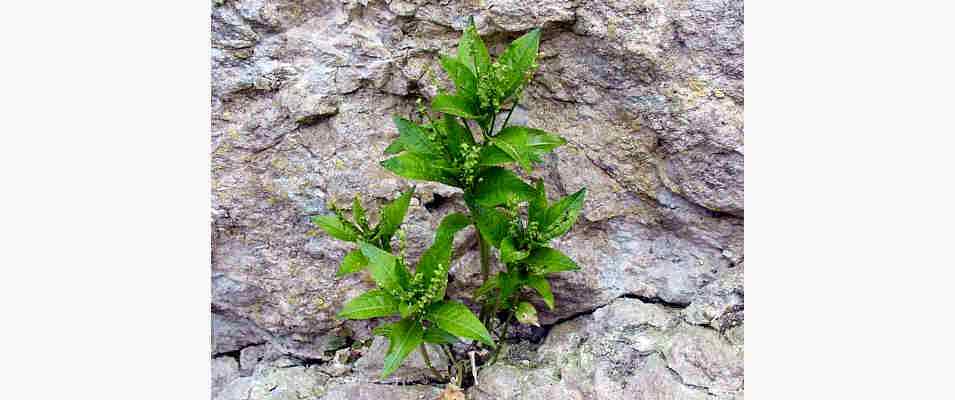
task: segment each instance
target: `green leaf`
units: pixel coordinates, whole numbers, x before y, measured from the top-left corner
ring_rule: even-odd
[[[535,63],[537,57],[540,37],[540,29],[535,29],[513,41],[499,58],[499,63],[507,67],[503,70],[506,71],[505,76],[499,77],[499,81],[504,82],[504,98],[510,97],[524,84],[528,74]]]
[[[437,303],[431,307],[424,318],[434,323],[440,328],[459,337],[477,340],[490,346],[494,347],[494,342],[486,328],[470,310],[462,303],[451,301],[445,301]]]
[[[462,213],[453,213],[446,216],[442,221],[437,230],[434,241],[429,249],[422,254],[416,267],[416,276],[420,276],[421,281],[430,283],[435,280],[446,283],[451,260],[451,248],[455,234],[462,229],[470,225],[472,221]],[[446,287],[445,283],[435,292],[434,299],[440,300],[444,298]],[[438,274],[440,264],[440,276]]]
[[[566,143],[566,140],[558,136],[539,129],[528,128],[523,126],[509,126],[502,129],[500,133],[492,139],[493,143],[521,165],[526,171],[530,171],[531,167],[531,162],[540,162],[540,156],[552,150],[557,147]]]
[[[486,280],[482,286],[478,288],[475,292],[475,297],[479,298],[483,297],[489,293],[493,290],[498,288],[500,280],[499,274],[495,274],[495,275]]]
[[[567,143],[566,139],[557,135],[542,130],[518,126],[511,126],[510,128],[516,128],[525,131],[527,136],[526,146],[533,160],[554,149]]]
[[[393,120],[399,131],[401,141],[405,150],[416,153],[427,158],[434,160],[444,159],[444,155],[439,145],[435,143],[429,138],[427,133],[419,126],[405,119],[394,115]]]
[[[384,150],[384,154],[392,155],[393,154],[397,154],[405,150],[404,146],[400,138],[393,142]]]
[[[539,276],[530,276],[526,281],[526,285],[536,290],[540,295],[547,306],[553,311],[555,304],[554,296],[549,283],[546,278]]]
[[[503,150],[492,144],[483,146],[479,154],[478,165],[485,166],[492,166],[505,164],[516,161],[516,160]]]
[[[500,282],[499,280],[500,294],[501,298],[508,299],[512,296],[511,295],[519,290],[523,281],[520,277],[520,274],[516,271],[509,271],[504,273],[500,273]]]
[[[390,316],[398,313],[398,300],[383,290],[378,289],[367,292],[347,302],[339,313],[338,317],[347,319],[358,320]]]
[[[392,323],[383,323],[378,326],[371,331],[375,335],[389,337],[394,327],[398,323],[394,322]]]
[[[359,249],[351,251],[345,255],[336,274],[336,277],[340,277],[360,271],[366,266],[368,265],[368,259],[363,255]]]
[[[474,98],[476,94],[477,81],[473,71],[458,59],[446,56],[441,56],[440,61],[443,68],[454,83],[456,87],[459,96],[467,98]]]
[[[548,207],[547,203],[546,190],[542,179],[540,179],[535,182],[535,193],[529,201],[528,208],[528,221],[535,222],[539,225],[546,223],[546,212]]]
[[[415,153],[407,152],[398,156],[382,161],[381,165],[385,168],[399,175],[410,179],[430,181],[438,182],[453,186],[460,186],[457,181],[456,174],[454,169],[435,162]]]
[[[458,341],[457,337],[446,331],[434,326],[426,328],[423,338],[426,343],[438,344],[439,345],[449,344],[453,344]]]
[[[508,155],[510,159],[516,160],[518,163],[524,170],[529,172],[531,168],[530,160],[528,156],[527,152],[524,148],[520,148],[515,144],[497,137],[492,137],[491,140],[494,146],[498,148]]]
[[[478,34],[472,16],[459,41],[458,48],[458,59],[474,73],[476,77],[486,76],[489,72],[491,63],[489,54],[487,48]]]
[[[508,226],[509,221],[505,215],[493,207],[483,207],[470,200],[469,206],[475,219],[478,230],[481,235],[484,239],[495,247],[499,247],[501,242],[507,234]]]
[[[367,217],[365,210],[361,204],[360,198],[357,193],[353,201],[352,212],[355,220],[364,233],[370,230]]]
[[[373,279],[378,286],[390,292],[403,292],[404,290],[402,283],[403,280],[399,268],[405,268],[398,264],[396,257],[366,242],[361,242],[359,245],[364,256],[368,258],[369,262],[369,270]]]
[[[409,319],[403,319],[393,326],[390,332],[389,339],[390,343],[388,352],[384,359],[384,364],[380,379],[384,379],[396,370],[413,350],[423,343],[423,327],[419,322]]]
[[[488,207],[492,207],[506,203],[509,198],[513,197],[518,200],[529,200],[534,193],[534,189],[511,171],[500,167],[490,167],[478,175],[475,187],[472,193],[474,200],[479,204]]]
[[[337,239],[349,242],[355,242],[360,238],[360,234],[350,223],[344,222],[336,215],[312,216],[312,223],[320,228],[331,236]]]
[[[410,201],[410,200],[416,188],[412,187],[392,202],[382,207],[380,220],[376,229],[376,234],[374,238],[379,244],[390,247],[389,242],[404,220]]]
[[[432,99],[432,109],[435,111],[453,115],[468,119],[476,120],[481,118],[477,105],[472,99],[458,95],[439,94]]]
[[[505,263],[505,264],[514,262],[525,258],[529,255],[529,251],[522,251],[518,249],[514,240],[512,237],[506,237],[500,244],[501,261]]]
[[[533,250],[531,253],[523,262],[532,267],[535,275],[541,276],[547,274],[565,271],[578,270],[579,268],[574,261],[559,251],[555,249],[547,247],[542,247]]]
[[[531,325],[539,327],[539,323],[536,308],[529,302],[524,301],[519,303],[514,311],[516,319],[521,323],[527,325]]]
[[[464,155],[462,147],[463,144],[474,145],[475,143],[473,136],[466,128],[457,121],[457,117],[449,114],[444,114],[444,117],[439,125],[446,135],[446,145],[449,152],[455,159],[463,160]]]
[[[547,211],[545,220],[542,226],[544,234],[544,239],[548,240],[560,236],[569,231],[576,221],[583,204],[586,194],[586,188],[582,188],[577,192],[571,195],[565,197],[550,207]]]
[[[411,304],[403,301],[401,302],[400,302],[398,307],[399,313],[402,318],[406,318],[410,316],[411,315],[413,310]]]

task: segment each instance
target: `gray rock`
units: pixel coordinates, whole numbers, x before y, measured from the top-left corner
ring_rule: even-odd
[[[279,359],[271,362],[259,364],[251,376],[239,377],[232,358],[227,357],[214,359],[213,376],[216,376],[216,360],[227,359],[233,362],[225,365],[232,367],[229,381],[217,386],[214,380],[213,399],[220,400],[374,400],[386,399],[407,400],[432,400],[441,392],[437,387],[421,385],[393,385],[379,384],[362,381],[353,377],[332,378],[323,372],[322,366],[304,366],[291,359]]]
[[[212,354],[219,354],[239,350],[247,346],[264,342],[254,329],[238,320],[227,317],[217,313],[212,313]]]
[[[250,376],[258,364],[264,362],[270,362],[278,359],[283,355],[270,345],[266,344],[264,345],[257,345],[245,347],[241,350],[239,360],[239,369],[241,376]]]
[[[742,395],[742,353],[715,330],[687,324],[681,320],[677,310],[624,297],[587,315],[554,326],[543,345],[529,356],[516,357],[509,353],[503,362],[482,369],[477,384],[468,391],[473,399],[599,399],[603,400],[630,399],[732,399]]]
[[[252,376],[235,379],[220,392],[214,399],[221,400],[248,400],[259,399],[266,400],[319,399],[324,393],[325,385],[330,378],[320,372],[317,367],[280,364],[261,365],[257,368]]]
[[[362,382],[350,382],[331,387],[320,400],[381,400],[385,399],[404,400],[435,400],[442,391],[436,387],[421,385],[391,385]]]
[[[213,273],[212,278],[213,354],[241,350],[252,361],[260,349],[247,346],[268,342],[275,352],[331,363],[349,339],[368,340],[374,322],[337,320],[334,316],[343,303],[374,285],[364,274],[334,277],[341,257],[353,247],[322,235],[309,221],[309,216],[328,212],[328,202],[335,198],[343,206],[358,192],[373,210],[416,183],[419,187],[405,229],[409,234],[409,258],[413,260],[429,245],[441,217],[461,208],[460,193],[443,185],[410,182],[381,169],[382,150],[398,135],[390,116],[410,114],[418,97],[431,98],[447,81],[437,64],[438,54],[452,52],[469,15],[473,15],[493,54],[501,52],[505,43],[533,27],[543,27],[539,70],[525,93],[515,120],[565,136],[570,143],[547,157],[534,175],[544,179],[550,197],[564,196],[586,186],[590,190],[580,222],[567,237],[553,243],[577,261],[582,271],[560,274],[552,280],[558,308],[540,315],[545,325],[602,307],[627,294],[683,307],[684,323],[721,331],[737,351],[742,346],[743,174],[743,2],[739,0],[665,0],[493,1],[237,0],[214,4],[211,11]],[[658,351],[634,360],[647,367],[626,379],[657,383],[677,398],[693,398],[698,391],[677,378],[703,381],[715,390],[735,391],[736,380],[686,369],[684,378],[669,370],[666,352]],[[469,228],[456,239],[450,294],[466,302],[479,283],[475,234]],[[245,398],[255,379],[253,374],[226,388]],[[349,377],[343,360],[337,373]],[[544,388],[546,374],[534,378]],[[645,398],[663,398],[646,391]]]
[[[743,305],[743,263],[733,268],[725,270],[718,279],[704,287],[701,292],[683,312],[685,319],[691,323],[701,325],[710,325],[719,330],[723,331],[739,322],[733,314],[742,313]]]
[[[364,381],[388,383],[401,383],[426,381],[435,375],[428,369],[423,357],[418,350],[413,351],[399,368],[384,381],[379,380],[388,346],[388,341],[385,337],[376,336],[371,346],[363,351],[363,355],[355,364],[356,375]],[[448,369],[448,359],[444,352],[437,346],[428,344],[428,354],[433,366],[440,372]]]
[[[215,398],[222,389],[230,384],[240,376],[239,371],[239,364],[235,358],[226,356],[211,359],[211,392],[212,398]]]

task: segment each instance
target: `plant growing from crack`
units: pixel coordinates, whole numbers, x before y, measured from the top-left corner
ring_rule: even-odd
[[[381,162],[383,167],[405,178],[443,183],[461,189],[468,214],[454,213],[443,218],[430,248],[421,255],[412,272],[404,256],[404,237],[399,229],[406,212],[413,189],[382,208],[377,226],[372,229],[359,198],[352,205],[353,222],[349,221],[341,210],[332,205],[333,215],[313,217],[313,222],[333,237],[358,244],[358,248],[346,254],[337,273],[341,276],[367,269],[378,287],[347,302],[338,316],[349,319],[400,317],[398,321],[379,325],[373,332],[390,339],[381,378],[393,373],[415,348],[419,348],[425,361],[439,380],[445,379],[432,365],[424,343],[438,344],[452,363],[448,372],[454,383],[460,385],[469,360],[456,360],[450,346],[460,338],[471,339],[494,350],[493,363],[500,350],[487,327],[497,316],[499,322],[493,330],[498,340],[506,339],[507,328],[513,318],[522,323],[537,325],[537,311],[525,295],[524,287],[535,290],[551,310],[555,301],[546,275],[579,268],[570,258],[548,245],[551,240],[566,233],[575,223],[587,192],[584,188],[549,205],[542,180],[532,186],[505,165],[516,164],[528,174],[543,155],[566,143],[560,136],[537,129],[508,124],[535,69],[541,30],[535,29],[513,41],[496,60],[492,60],[471,19],[461,38],[455,55],[442,55],[439,62],[457,89],[452,94],[442,90],[432,99],[430,111],[419,104],[420,124],[398,116],[393,117],[400,136],[384,150],[392,157]],[[482,284],[474,296],[481,302],[480,318],[462,303],[445,299],[454,235],[471,224],[478,230]],[[498,249],[499,257],[506,269],[491,276],[491,247]],[[393,251],[390,240],[399,232],[399,250]],[[506,112],[500,124],[497,119]]]

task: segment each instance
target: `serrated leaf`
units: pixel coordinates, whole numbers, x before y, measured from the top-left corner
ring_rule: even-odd
[[[366,266],[368,265],[368,260],[361,252],[359,248],[351,251],[344,257],[336,274],[336,277],[340,277],[360,271]]]
[[[476,77],[484,76],[489,72],[491,63],[489,54],[487,48],[478,34],[472,16],[459,41],[458,48],[458,59],[474,73]]]
[[[498,247],[506,235],[509,221],[505,215],[493,207],[484,207],[477,204],[468,197],[466,199],[474,217],[479,233],[487,242],[491,243],[494,247]]]
[[[404,220],[410,201],[416,188],[412,187],[392,202],[382,207],[381,212],[380,220],[376,228],[376,232],[374,240],[383,246],[390,246],[389,242]]]
[[[518,249],[513,238],[509,237],[505,237],[500,244],[501,261],[505,263],[505,264],[514,262],[525,258],[529,255],[529,251],[522,251]]]
[[[365,209],[362,206],[359,195],[356,195],[353,201],[352,212],[355,220],[363,232],[367,232],[371,230],[370,229]]]
[[[474,138],[465,126],[464,126],[457,121],[457,117],[449,114],[444,114],[444,117],[441,121],[440,125],[446,136],[446,145],[449,153],[457,160],[463,160],[464,155],[462,145],[466,144],[470,146],[475,144]]]
[[[577,192],[563,198],[548,209],[542,227],[544,234],[544,239],[548,240],[562,235],[569,231],[576,221],[578,217],[586,195],[586,188],[582,188]]]
[[[455,234],[462,229],[470,225],[472,221],[462,213],[451,213],[444,218],[438,228],[432,245],[422,254],[416,267],[416,276],[420,276],[421,282],[431,282],[435,280],[446,283],[451,260],[451,248]],[[444,283],[435,293],[434,299],[439,300],[444,298],[446,286]],[[438,266],[442,267],[438,276]]]
[[[477,317],[463,304],[455,301],[444,301],[437,303],[431,307],[425,315],[425,319],[432,322],[442,329],[459,337],[477,340],[490,346],[494,346],[494,342],[487,330]]]
[[[384,364],[380,379],[384,379],[398,369],[403,362],[413,350],[423,343],[423,327],[416,321],[409,319],[403,319],[393,326],[390,332],[389,339],[389,350],[384,359]]]
[[[554,296],[549,283],[545,277],[539,276],[531,276],[526,279],[526,284],[538,292],[546,305],[553,311],[555,304]]]
[[[457,90],[457,94],[466,98],[474,98],[476,94],[477,81],[473,71],[458,59],[446,56],[441,56],[440,61],[443,68],[454,83]]]
[[[432,181],[442,183],[453,186],[460,186],[457,180],[455,170],[442,164],[434,160],[430,160],[415,153],[407,152],[398,156],[382,161],[379,165],[403,177],[418,180]]]
[[[526,171],[530,171],[531,167],[531,162],[540,160],[540,156],[552,150],[557,147],[566,143],[566,140],[558,136],[539,129],[528,128],[523,126],[509,126],[502,129],[500,133],[492,139],[495,146],[501,149],[520,164]]]
[[[397,154],[405,150],[404,146],[400,138],[391,143],[384,151],[384,154],[392,155],[393,154]]]
[[[483,206],[492,207],[506,203],[509,198],[513,197],[517,200],[529,200],[534,193],[534,189],[511,171],[500,167],[490,167],[480,173],[477,178],[477,182],[472,193],[475,202]]]
[[[396,257],[382,250],[375,246],[365,242],[359,243],[362,254],[369,259],[369,270],[372,278],[378,286],[390,292],[403,292],[404,288],[402,282],[403,280],[399,268],[405,268],[398,264]]]
[[[378,326],[372,330],[373,335],[383,336],[387,337],[390,336],[395,324],[397,323],[383,323]]]
[[[561,252],[555,249],[547,247],[542,247],[533,250],[529,256],[522,261],[531,267],[534,275],[540,276],[551,273],[574,270],[580,269],[575,262]]]
[[[343,222],[338,216],[333,215],[312,216],[312,223],[320,228],[331,236],[337,239],[349,242],[356,242],[360,237],[360,233],[351,224],[346,221]]]
[[[424,333],[423,338],[426,343],[438,344],[439,345],[449,344],[453,344],[458,341],[457,337],[446,331],[434,326],[426,328]]]
[[[367,292],[351,300],[344,305],[338,315],[338,317],[347,319],[358,320],[390,316],[398,313],[398,300],[383,290],[378,289]]]
[[[514,312],[517,320],[521,323],[527,325],[531,325],[539,327],[538,317],[536,308],[529,302],[523,301],[518,304]]]
[[[475,292],[475,297],[479,298],[483,297],[488,294],[495,289],[497,289],[499,285],[500,278],[499,274],[495,274],[495,275],[487,279]]]
[[[428,135],[422,127],[398,116],[393,116],[393,120],[399,131],[400,136],[399,138],[402,143],[405,150],[410,152],[417,153],[421,156],[434,160],[444,159],[444,155],[439,145],[431,140]]]
[[[485,166],[492,166],[501,165],[517,161],[503,150],[492,144],[483,146],[479,154],[478,165]]]
[[[545,223],[546,213],[548,207],[547,203],[546,190],[542,179],[535,181],[534,194],[529,201],[528,208],[528,221],[535,222],[541,224]]]
[[[434,111],[457,116],[468,119],[476,120],[481,118],[477,105],[473,99],[459,95],[439,94],[432,99],[432,108]]]
[[[535,62],[537,57],[540,37],[540,29],[534,29],[517,39],[513,41],[499,58],[499,63],[510,68],[505,68],[505,76],[499,77],[499,81],[504,82],[504,98],[510,97],[524,84],[526,76],[530,71]]]
[[[508,155],[512,159],[516,161],[525,171],[530,171],[531,167],[530,160],[526,150],[522,148],[519,148],[514,144],[497,137],[491,137],[491,143]]]
[[[402,318],[406,318],[410,316],[411,315],[413,310],[411,304],[404,302],[400,302],[398,307],[399,313]]]

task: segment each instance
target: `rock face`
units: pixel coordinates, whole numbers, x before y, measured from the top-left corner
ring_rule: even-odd
[[[743,0],[445,0],[214,0],[211,5],[212,123],[212,354],[237,354],[237,379],[228,361],[219,361],[222,395],[233,392],[245,398],[253,382],[266,382],[272,376],[256,370],[284,356],[331,365],[352,342],[368,340],[372,323],[334,319],[342,303],[373,285],[360,274],[335,279],[339,259],[352,248],[318,232],[308,217],[328,212],[328,202],[336,198],[343,207],[357,193],[374,209],[414,184],[379,167],[382,151],[397,135],[391,114],[409,114],[418,98],[431,99],[440,86],[452,87],[436,63],[439,54],[451,52],[470,15],[494,54],[530,27],[543,27],[539,68],[513,120],[563,135],[570,142],[546,158],[534,174],[544,179],[551,198],[588,187],[589,193],[578,227],[554,245],[575,259],[582,269],[552,279],[558,309],[542,313],[541,323],[555,325],[545,342],[556,343],[554,335],[580,325],[594,309],[605,310],[623,296],[666,304],[667,321],[679,321],[658,329],[670,344],[614,361],[633,366],[626,374],[599,375],[620,370],[587,363],[565,375],[597,387],[618,388],[650,398],[731,397],[742,391],[742,366],[725,376],[679,358],[699,350],[707,361],[725,366],[732,353],[713,343],[742,344],[743,294]],[[442,216],[461,209],[461,192],[439,184],[419,182],[406,225],[413,260],[427,247]],[[477,248],[473,230],[468,228],[457,241],[449,295],[466,300],[477,285]],[[511,378],[547,386],[549,369],[502,365],[480,377],[490,387]],[[617,394],[555,384],[556,398],[622,398]],[[321,379],[349,379],[355,368],[325,377],[311,374],[311,363],[287,379],[327,387]],[[355,385],[393,386],[363,380],[327,390],[329,398],[351,398]],[[508,374],[508,368],[519,368],[525,375]],[[498,391],[499,398],[524,398]]]
[[[716,330],[689,324],[682,320],[678,311],[656,304],[647,304],[635,299],[621,298],[593,313],[556,326],[536,351],[507,359],[482,371],[477,384],[468,393],[474,400],[543,399],[732,399],[742,395],[743,375],[742,347],[731,343]]]

